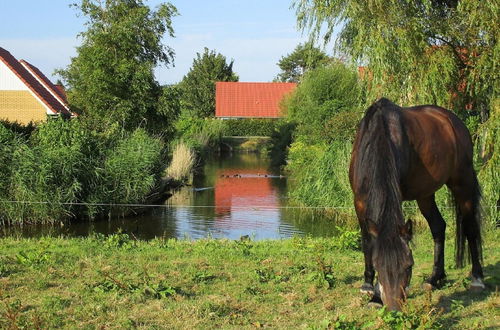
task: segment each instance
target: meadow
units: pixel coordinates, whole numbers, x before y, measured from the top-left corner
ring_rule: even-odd
[[[168,240],[160,238],[150,241],[139,241],[126,234],[120,233],[109,236],[96,235],[88,238],[54,238],[30,239],[10,237],[0,239],[0,247],[3,252],[0,258],[0,327],[12,329],[29,328],[134,328],[149,329],[162,328],[209,329],[213,328],[342,329],[378,328],[383,329],[492,329],[500,327],[500,262],[500,251],[496,243],[500,237],[499,230],[491,229],[485,233],[484,261],[486,290],[472,293],[467,289],[469,268],[455,269],[453,262],[453,232],[449,232],[446,253],[447,280],[442,289],[431,292],[421,289],[422,280],[430,274],[432,265],[432,241],[428,230],[417,232],[413,241],[415,265],[409,299],[402,312],[391,312],[365,307],[369,299],[358,292],[362,282],[363,258],[359,248],[357,231],[346,230],[337,238],[295,238],[277,241],[223,240]]]

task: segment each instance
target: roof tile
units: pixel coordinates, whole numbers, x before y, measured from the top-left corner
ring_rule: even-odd
[[[273,83],[251,82],[216,82],[216,117],[254,118],[276,118],[281,117],[280,112],[279,104],[285,95],[291,92],[296,88],[297,84],[293,83]]]

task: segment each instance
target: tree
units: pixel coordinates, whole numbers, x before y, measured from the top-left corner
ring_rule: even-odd
[[[165,34],[174,37],[171,18],[177,14],[176,8],[169,3],[162,4],[154,10],[143,4],[143,0],[82,0],[79,5],[74,5],[87,19],[87,31],[81,33],[82,43],[77,49],[77,56],[71,59],[71,63],[66,69],[57,71],[69,87],[68,96],[70,104],[83,117],[91,119],[95,123],[105,126],[117,122],[127,129],[132,129],[142,124],[156,124],[160,121],[157,109],[158,99],[161,94],[161,88],[154,78],[153,69],[160,64],[168,65],[173,62],[174,52],[170,47],[163,45],[162,40]]]
[[[500,32],[498,22],[499,2],[492,0],[421,0],[415,1],[401,0],[295,0],[294,5],[297,11],[298,22],[301,28],[310,30],[312,39],[316,39],[322,36],[327,42],[331,40],[335,28],[340,27],[336,45],[338,49],[359,64],[367,66],[371,85],[371,97],[367,100],[371,102],[377,96],[385,95],[402,104],[431,103],[459,110],[469,108],[480,112],[482,121],[487,119],[493,100],[498,99],[499,87],[499,64],[500,49],[497,42]],[[459,111],[459,115],[465,117],[472,112]]]
[[[205,48],[203,54],[197,53],[190,71],[184,77],[180,84],[182,92],[181,100],[183,111],[188,112],[191,116],[195,116],[200,118],[213,117],[215,113],[215,82],[220,81],[238,81],[238,77],[232,70],[234,59],[228,65],[225,56]]]
[[[310,42],[303,44],[299,44],[292,53],[282,57],[278,63],[281,70],[276,79],[277,81],[284,82],[299,82],[304,73],[321,65],[328,63],[331,59],[328,55],[318,48],[314,46],[312,42]]]

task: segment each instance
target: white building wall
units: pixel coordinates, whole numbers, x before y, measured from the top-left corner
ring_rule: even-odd
[[[28,88],[20,78],[16,76],[4,62],[0,60],[0,90],[13,90],[24,91],[29,90]]]

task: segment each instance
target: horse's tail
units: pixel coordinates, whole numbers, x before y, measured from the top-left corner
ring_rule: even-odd
[[[466,238],[472,239],[477,245],[478,257],[482,262],[482,245],[481,228],[482,224],[481,217],[481,208],[480,204],[481,198],[481,192],[479,183],[475,171],[472,169],[471,184],[468,193],[468,199],[472,204],[464,206],[470,208],[465,214],[461,209],[459,201],[455,198],[456,219],[456,234],[455,255],[457,267],[464,267],[464,260],[466,244]],[[470,252],[469,254],[469,262],[470,260]]]

